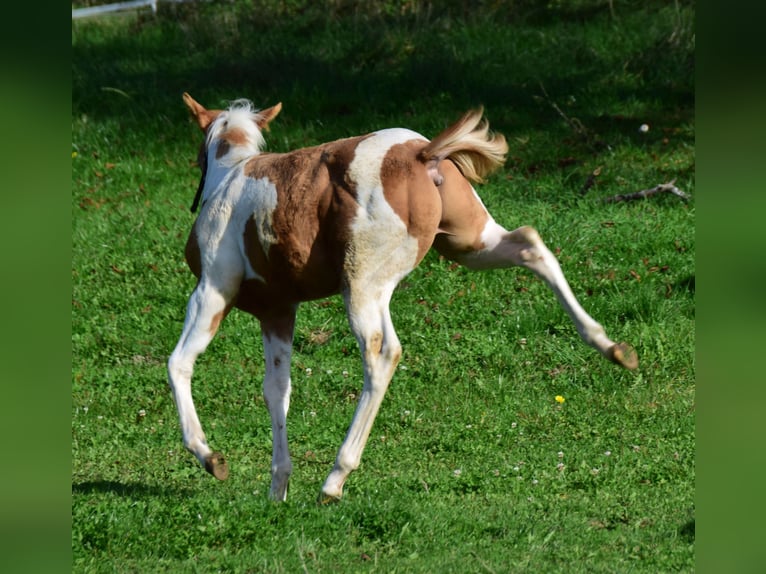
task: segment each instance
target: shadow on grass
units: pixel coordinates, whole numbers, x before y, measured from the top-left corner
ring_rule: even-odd
[[[131,482],[125,483],[116,481],[102,480],[96,480],[94,481],[86,481],[72,484],[72,494],[92,495],[95,494],[111,494],[128,498],[160,497],[170,495],[174,496],[186,494],[191,494],[192,490],[181,488],[169,488],[138,482]]]
[[[696,522],[694,518],[693,518],[687,522],[679,528],[679,535],[685,540],[690,543],[692,543],[695,541],[696,531]]]

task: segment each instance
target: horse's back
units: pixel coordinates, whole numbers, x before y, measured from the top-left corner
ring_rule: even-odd
[[[378,265],[377,260],[394,251],[405,254],[395,264],[397,277],[407,273],[420,261],[433,242],[441,214],[440,194],[416,156],[428,141],[413,131],[395,128],[280,154],[267,153],[256,155],[246,162],[238,178],[225,190],[220,202],[233,204],[216,212],[228,214],[244,263],[243,289],[236,306],[258,315],[263,313],[264,301],[298,302],[325,297],[339,292],[350,275],[358,275]],[[187,259],[196,275],[201,272],[195,239],[191,238],[187,247]],[[198,221],[191,235],[199,234],[202,224]],[[205,219],[207,210],[203,208],[199,219]]]

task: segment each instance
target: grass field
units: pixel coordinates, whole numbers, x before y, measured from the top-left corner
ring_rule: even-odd
[[[74,572],[693,572],[695,512],[695,301],[694,4],[657,2],[522,2],[444,3],[444,12],[420,2],[316,3],[285,2],[161,5],[158,16],[133,14],[72,22],[72,547]],[[409,127],[431,137],[470,107],[483,104],[493,129],[507,135],[511,149],[506,166],[477,191],[503,226],[534,225],[558,257],[577,297],[614,339],[633,343],[641,361],[637,372],[618,370],[584,344],[546,286],[522,269],[473,273],[431,254],[395,291],[391,310],[404,351],[358,471],[351,475],[341,503],[319,508],[314,502],[351,419],[361,384],[361,361],[339,297],[302,305],[296,329],[292,400],[288,428],[295,467],[286,504],[268,502],[271,428],[260,390],[264,364],[256,320],[233,312],[195,368],[194,400],[212,446],[228,455],[230,480],[217,483],[185,452],[164,366],[181,330],[187,298],[195,283],[183,260],[183,247],[194,216],[188,211],[200,174],[194,162],[201,139],[180,98],[185,90],[210,108],[244,96],[264,108],[281,100],[285,108],[266,137],[270,151],[282,151],[392,126]],[[671,180],[693,198],[686,202],[668,193],[633,202],[607,203],[604,198],[646,189]]]

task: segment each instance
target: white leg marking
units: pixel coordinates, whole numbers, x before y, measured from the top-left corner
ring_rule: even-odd
[[[212,452],[208,445],[193,403],[191,388],[191,379],[195,362],[198,356],[207,348],[226,309],[227,301],[223,295],[206,281],[201,281],[192,294],[188,303],[186,316],[181,337],[168,362],[169,383],[175,399],[183,435],[184,446],[197,457],[201,464],[205,465]]]
[[[277,336],[264,331],[263,340],[266,365],[266,372],[263,384],[264,398],[271,417],[272,429],[273,450],[271,471],[272,479],[269,498],[278,501],[286,500],[289,478],[292,472],[292,464],[289,453],[286,423],[287,414],[289,409],[291,389],[290,366],[292,351],[292,340],[283,340]]]
[[[525,226],[509,232],[490,218],[481,237],[486,248],[466,255],[459,261],[472,269],[484,269],[508,267],[512,265],[522,266],[530,270],[543,280],[552,289],[560,303],[574,323],[578,332],[583,340],[609,359],[631,369],[637,367],[637,360],[632,349],[624,344],[616,344],[608,338],[603,327],[584,310],[575,297],[564,275],[556,258],[545,245],[535,229]]]
[[[377,414],[395,369],[401,357],[401,345],[394,329],[389,310],[389,301],[397,281],[384,287],[375,295],[370,295],[368,291],[352,290],[346,293],[346,303],[351,327],[359,343],[364,365],[364,386],[353,418],[346,437],[340,448],[333,469],[323,485],[320,495],[320,502],[330,502],[341,498],[344,484],[349,474],[359,466],[361,457]]]
[[[350,473],[357,468],[377,414],[395,368],[401,356],[401,346],[391,320],[389,304],[394,289],[401,279],[415,267],[418,250],[418,240],[410,236],[404,223],[386,201],[380,176],[382,162],[391,146],[414,139],[425,139],[409,130],[393,129],[379,132],[359,144],[353,161],[349,168],[349,175],[356,184],[358,207],[355,219],[351,225],[351,236],[344,269],[347,285],[344,295],[349,321],[360,347],[364,366],[364,384],[354,416],[345,439],[339,450],[334,467],[323,486],[320,495],[321,503],[341,499],[344,482]]]

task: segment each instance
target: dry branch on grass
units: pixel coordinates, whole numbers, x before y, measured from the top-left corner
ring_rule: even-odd
[[[632,200],[643,199],[661,192],[666,192],[677,196],[685,201],[689,200],[690,196],[678,189],[675,185],[675,179],[667,183],[660,184],[651,189],[647,189],[632,193],[626,194],[620,194],[605,198],[604,201],[608,203],[612,203]]]
[[[575,133],[583,138],[587,142],[589,138],[588,131],[578,118],[570,118],[549,95],[542,82],[539,82],[544,98],[548,103],[569,126]]]
[[[582,187],[580,191],[580,195],[585,195],[590,188],[595,184],[596,179],[600,174],[602,169],[600,165],[594,170],[589,175],[586,181]]]

